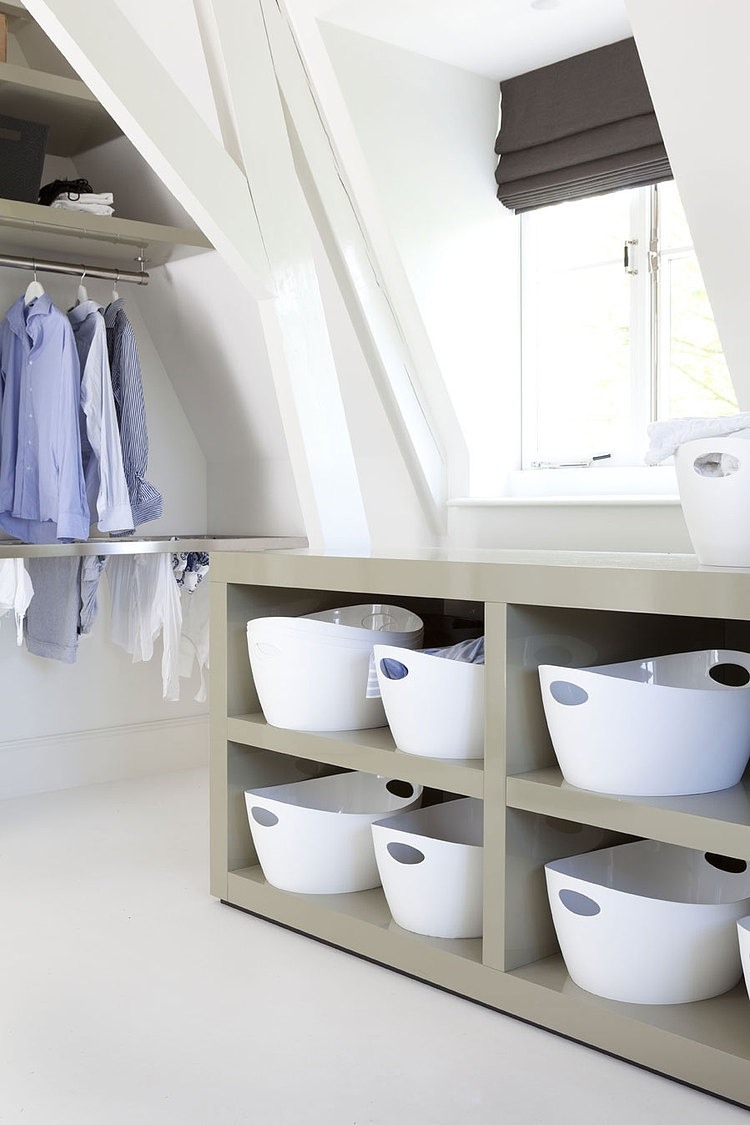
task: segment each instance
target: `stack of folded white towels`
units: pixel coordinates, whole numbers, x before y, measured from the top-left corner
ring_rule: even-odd
[[[113,193],[109,192],[97,193],[85,193],[63,192],[52,202],[51,207],[85,212],[102,215],[112,215],[114,211],[113,202]]]

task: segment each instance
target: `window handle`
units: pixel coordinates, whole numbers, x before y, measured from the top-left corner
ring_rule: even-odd
[[[637,267],[631,265],[631,261],[636,260],[631,248],[638,246],[638,239],[629,239],[624,242],[623,249],[623,263],[625,272],[631,275],[636,275],[638,271]]]
[[[597,462],[612,458],[612,453],[602,453],[596,454],[584,459],[573,461],[541,461],[537,460],[531,462],[531,468],[536,469],[582,468],[588,467]]]

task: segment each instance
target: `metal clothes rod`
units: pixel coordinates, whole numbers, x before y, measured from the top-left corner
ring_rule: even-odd
[[[140,285],[147,285],[149,281],[149,274],[144,271],[120,270],[60,262],[38,258],[28,258],[3,255],[0,258],[0,267],[10,267],[82,277],[83,276],[112,280],[118,282],[128,282]]]

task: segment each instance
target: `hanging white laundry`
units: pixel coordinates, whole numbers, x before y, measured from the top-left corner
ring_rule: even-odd
[[[0,559],[0,617],[14,610],[17,634],[17,645],[23,645],[23,624],[26,611],[33,596],[33,586],[22,559]]]
[[[111,557],[106,572],[110,589],[111,613],[111,639],[131,655],[134,663],[152,659],[155,639],[161,634],[163,650],[162,659],[163,699],[171,701],[179,700],[179,650],[182,616],[179,591],[173,576],[171,556],[168,552],[150,555],[125,555]]]
[[[207,698],[206,672],[209,661],[209,636],[210,590],[207,581],[198,584],[194,590],[184,588],[181,596],[182,610],[182,627],[179,650],[179,674],[181,679],[190,677],[196,664],[200,675],[200,684],[197,692],[193,698],[195,702],[205,702]]]

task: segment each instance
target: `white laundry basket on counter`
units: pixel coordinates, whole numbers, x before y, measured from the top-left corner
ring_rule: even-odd
[[[714,649],[577,669],[540,664],[539,671],[544,709],[554,749],[566,781],[578,787],[603,793],[649,796],[684,795],[722,790],[739,783],[750,756],[750,653]],[[735,687],[721,680],[738,681]]]
[[[424,935],[446,938],[472,938],[481,936],[483,927],[483,802],[473,798],[461,798],[374,822],[372,830],[376,858],[385,896],[394,921],[403,928]]]
[[[735,924],[750,909],[750,873],[745,862],[654,841],[643,840],[547,863],[545,869],[551,911],[564,962],[573,981],[580,987],[604,998],[639,1004],[679,1004],[701,1000],[726,992],[739,982],[742,972]]]
[[[421,800],[422,786],[355,771],[286,784],[244,791],[249,825],[261,868],[267,881],[281,890],[314,894],[337,894],[369,889],[381,884],[369,828],[372,822],[401,810],[417,807]]]
[[[274,726],[303,731],[355,730],[383,726],[386,722],[382,700],[366,698],[370,656],[376,639],[403,648],[418,648],[422,642],[422,620],[408,609],[374,603],[335,609],[298,617],[270,617],[253,619],[247,623],[248,652],[256,689],[266,721]]]
[[[444,759],[462,759],[481,758],[484,754],[484,699],[485,665],[449,659],[427,653],[408,651],[379,643],[374,646],[376,672],[386,717],[398,749],[411,754]],[[386,661],[395,661],[402,669],[399,678],[391,678]]]
[[[750,916],[740,918],[737,924],[740,957],[746,988],[750,997]]]
[[[675,452],[675,466],[682,509],[690,538],[700,563],[707,565],[734,567],[750,567],[750,439],[750,432],[744,431],[747,436],[734,435],[702,438],[682,443]]]

